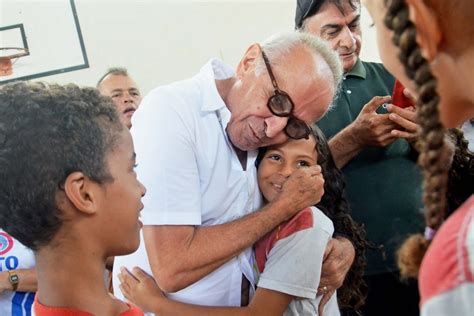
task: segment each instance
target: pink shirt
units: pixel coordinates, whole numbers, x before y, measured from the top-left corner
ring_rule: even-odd
[[[468,315],[474,312],[474,280],[473,276],[474,266],[474,196],[471,196],[456,212],[451,215],[438,231],[423,260],[420,271],[419,282],[421,301],[421,315]]]

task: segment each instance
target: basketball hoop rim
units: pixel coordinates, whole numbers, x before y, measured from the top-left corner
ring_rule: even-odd
[[[29,52],[27,48],[9,47],[0,47],[0,50],[8,50],[6,49],[13,50],[23,51],[18,53],[4,56],[0,56],[1,59],[7,58],[10,59],[18,58],[29,55]]]

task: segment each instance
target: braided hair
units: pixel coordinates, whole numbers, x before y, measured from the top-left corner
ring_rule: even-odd
[[[458,164],[466,158],[471,161],[468,155],[467,146],[456,149],[456,155],[454,159],[454,166],[449,173],[449,182],[450,194],[447,196],[448,178],[448,171],[451,164],[440,158],[445,157],[448,146],[446,142],[446,132],[439,118],[438,104],[440,99],[437,90],[437,81],[431,71],[429,63],[422,55],[421,50],[416,41],[417,30],[415,26],[409,19],[409,11],[405,0],[385,0],[387,11],[384,22],[388,29],[393,31],[392,41],[400,50],[399,59],[404,66],[407,76],[415,82],[419,96],[417,103],[417,118],[422,130],[416,147],[420,153],[418,161],[423,170],[424,182],[424,192],[423,199],[425,207],[424,214],[427,229],[436,232],[446,217],[453,211],[453,207],[460,204],[468,195],[453,190],[464,182],[459,180],[462,175],[458,170],[464,170],[469,164]],[[400,268],[401,275],[405,277],[417,277],[422,259],[433,237],[416,234],[408,238],[398,251],[398,264]],[[457,139],[462,138],[459,132],[451,131],[451,135],[457,135]],[[457,141],[457,147],[463,142]],[[464,181],[469,181],[467,176]]]

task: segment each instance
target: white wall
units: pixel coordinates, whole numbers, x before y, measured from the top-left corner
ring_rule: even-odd
[[[181,0],[170,1],[156,0],[76,0],[76,5],[90,65],[88,69],[47,77],[41,79],[61,83],[73,82],[82,85],[94,85],[99,77],[111,66],[126,66],[145,94],[155,86],[186,78],[195,74],[210,57],[219,57],[231,65],[236,65],[249,44],[260,41],[278,31],[292,30],[296,0],[217,0],[213,1]],[[362,56],[365,60],[378,60],[378,54],[375,48],[373,30],[368,28],[370,22],[364,12],[362,23],[364,35],[364,42]]]

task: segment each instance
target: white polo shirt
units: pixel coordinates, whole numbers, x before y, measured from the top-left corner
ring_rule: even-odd
[[[216,59],[209,61],[196,76],[191,79],[156,88],[145,97],[133,120],[132,132],[138,164],[137,171],[139,178],[147,188],[147,193],[143,200],[145,207],[141,214],[144,225],[182,225],[209,226],[225,223],[241,217],[261,207],[262,202],[257,183],[255,163],[257,151],[248,152],[247,167],[244,171],[225,131],[231,114],[219,94],[215,84],[215,79],[225,79],[234,76],[233,69]],[[168,295],[172,299],[195,304],[217,306],[240,306],[242,273],[251,281],[254,281],[251,248],[244,252],[198,282],[178,292]],[[121,296],[116,275],[120,266],[132,267],[136,265],[151,273],[142,235],[140,248],[132,255],[116,258],[114,273],[114,287],[116,295]]]

